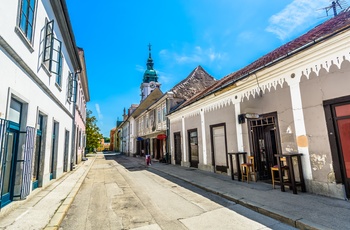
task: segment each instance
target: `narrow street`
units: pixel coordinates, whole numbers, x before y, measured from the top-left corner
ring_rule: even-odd
[[[100,154],[94,163],[60,227],[61,230],[72,229],[295,229],[289,226],[267,217],[208,192],[202,190],[182,181],[162,173],[153,170],[151,165],[148,169],[140,158],[126,157],[122,155],[104,155]]]

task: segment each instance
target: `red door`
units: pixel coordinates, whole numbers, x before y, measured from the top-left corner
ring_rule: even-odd
[[[334,111],[334,115],[336,126],[337,135],[339,152],[341,153],[340,159],[342,160],[343,170],[343,174],[345,181],[347,189],[347,194],[349,198],[350,190],[350,136],[350,103],[347,104],[333,105]]]

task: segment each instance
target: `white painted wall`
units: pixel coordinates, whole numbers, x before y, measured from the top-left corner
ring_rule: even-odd
[[[57,152],[57,177],[63,174],[63,158],[64,150],[65,130],[68,130],[72,136],[72,125],[73,103],[67,103],[67,82],[68,72],[76,72],[73,68],[60,32],[52,10],[48,1],[36,1],[37,7],[35,17],[33,43],[28,47],[16,30],[17,24],[17,19],[20,1],[16,0],[5,0],[0,9],[0,21],[5,22],[0,24],[0,77],[1,81],[0,88],[0,118],[6,119],[8,115],[9,101],[11,96],[15,96],[22,102],[28,104],[27,116],[24,122],[26,126],[36,127],[38,110],[42,113],[47,116],[45,155],[45,160],[43,186],[49,179],[49,169],[51,149],[53,122],[55,121],[59,123],[59,130]],[[63,64],[62,75],[62,82],[61,86],[55,85],[56,76],[53,74],[48,74],[41,65],[41,56],[42,50],[40,43],[43,39],[41,32],[45,26],[45,19],[51,20],[55,20],[54,30],[56,38],[62,41]],[[12,52],[30,69],[26,71],[21,67],[18,61],[14,59],[12,55],[6,52],[7,44]],[[44,87],[40,86],[28,73],[28,71],[36,76]],[[69,139],[69,156],[71,153],[71,135]],[[43,88],[47,88],[53,95],[52,97]],[[59,101],[59,103],[55,102],[53,98]],[[70,165],[70,156],[68,162]]]

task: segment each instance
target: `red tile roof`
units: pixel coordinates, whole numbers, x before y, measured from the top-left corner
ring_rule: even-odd
[[[339,32],[350,28],[350,12],[348,8],[348,10],[329,20],[317,26],[311,30],[299,37],[285,44],[260,58],[252,63],[241,69],[237,71],[226,76],[214,84],[193,97],[189,100],[182,104],[178,109],[182,108],[194,102],[223,88],[232,84],[237,81],[246,77],[258,70],[274,64],[279,61],[283,59],[301,51],[305,48],[318,42],[323,40],[328,39]]]

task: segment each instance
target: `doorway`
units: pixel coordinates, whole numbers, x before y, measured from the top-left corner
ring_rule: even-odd
[[[64,155],[63,170],[65,172],[69,171],[68,170],[68,164],[69,148],[69,140],[70,132],[66,130],[65,133],[65,140]]]
[[[336,180],[337,183],[341,183],[345,185],[345,189],[346,197],[350,199],[350,97],[345,97],[324,102],[324,106],[331,149]]]
[[[182,158],[181,145],[181,139],[180,132],[176,132],[178,133],[174,133],[174,144],[175,160],[175,164],[180,165],[181,165]]]
[[[274,155],[281,152],[280,145],[278,130],[277,117],[277,113],[273,113],[271,114],[262,115],[257,119],[250,119],[248,124],[250,132],[250,144],[252,148],[252,154],[254,157],[257,172],[259,180],[271,180],[271,173],[270,168],[278,163]]]
[[[212,159],[215,172],[220,173],[227,173],[228,163],[227,151],[226,136],[226,131],[225,124],[220,124],[216,125],[211,125],[210,128],[211,133],[212,153]]]
[[[14,187],[16,162],[18,142],[19,133],[19,129],[16,129],[16,124],[12,124],[10,121],[10,128],[8,128],[5,138],[5,143],[2,162],[2,178],[1,199],[1,207],[5,206],[11,202],[13,198],[13,191]]]
[[[13,200],[14,192],[14,187],[16,175],[16,165],[18,149],[19,142],[20,126],[22,111],[23,104],[15,99],[11,98],[9,111],[8,116],[8,120],[0,120],[0,171],[0,208],[8,204]]]
[[[198,168],[199,161],[198,146],[198,138],[197,129],[192,129],[194,130],[188,130],[188,135],[189,151],[189,155],[190,167],[193,167]]]
[[[40,167],[42,155],[42,145],[43,137],[42,139],[43,131],[43,121],[44,119],[43,115],[39,114],[37,123],[36,142],[36,147],[34,155],[33,173],[32,180],[32,188],[33,190],[39,187],[39,183]]]

